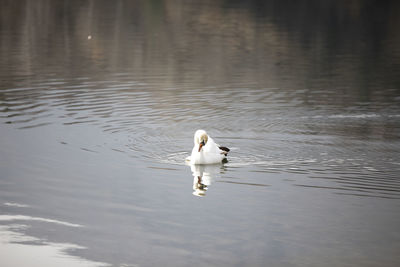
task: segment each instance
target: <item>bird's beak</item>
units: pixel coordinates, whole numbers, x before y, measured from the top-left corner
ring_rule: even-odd
[[[199,143],[199,148],[198,152],[200,152],[202,147],[205,145],[204,141],[203,141]]]

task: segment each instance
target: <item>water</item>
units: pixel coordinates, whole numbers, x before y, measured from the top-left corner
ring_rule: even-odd
[[[389,1],[373,5],[368,1],[287,3],[283,1],[203,1],[199,2],[177,1],[0,1],[0,264],[6,266],[387,266],[398,266],[400,262],[400,179],[400,47],[398,29],[399,3]],[[231,148],[227,164],[213,166],[187,166],[184,161],[192,149],[194,131],[204,128],[220,144]],[[204,176],[200,183],[197,174]]]

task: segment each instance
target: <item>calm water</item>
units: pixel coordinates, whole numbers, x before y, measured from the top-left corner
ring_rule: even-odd
[[[245,1],[101,1],[2,1],[0,7],[0,266],[370,266],[400,266],[400,23],[398,2],[348,1]],[[194,131],[203,128],[220,144],[231,148],[229,162],[223,165],[193,167],[184,164],[192,148]],[[198,174],[203,175],[204,188],[196,184]]]

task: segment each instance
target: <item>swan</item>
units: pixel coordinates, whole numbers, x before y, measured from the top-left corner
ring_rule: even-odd
[[[226,157],[230,149],[218,145],[214,141],[204,130],[197,130],[194,135],[194,146],[191,155],[188,159],[190,162],[190,164],[214,164],[221,163],[226,160]]]

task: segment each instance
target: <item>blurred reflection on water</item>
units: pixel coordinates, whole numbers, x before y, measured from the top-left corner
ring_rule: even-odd
[[[217,178],[223,170],[224,169],[223,165],[217,164],[213,164],[211,165],[190,165],[193,177],[193,190],[194,190],[193,194],[197,196],[205,196],[206,192],[211,184],[212,183],[214,183]]]
[[[311,1],[295,3],[288,1],[17,1],[2,0],[0,7],[0,215],[15,218],[40,218],[84,226],[72,232],[66,227],[47,228],[48,221],[28,220],[28,225],[14,229],[10,220],[1,220],[0,235],[5,236],[11,232],[59,244],[68,244],[65,250],[88,261],[109,263],[116,266],[159,265],[184,266],[204,263],[215,266],[266,266],[319,266],[323,265],[376,266],[397,266],[400,261],[399,252],[400,144],[400,4],[395,1]],[[184,159],[191,151],[193,134],[201,127],[232,149],[228,163],[222,166],[185,166]],[[7,250],[13,250],[10,240],[2,243]]]

